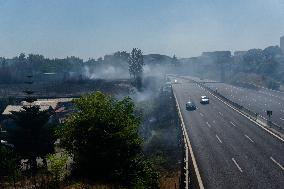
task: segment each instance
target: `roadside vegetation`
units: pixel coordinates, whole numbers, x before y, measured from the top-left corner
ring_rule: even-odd
[[[15,132],[10,132],[7,141],[12,141],[14,146],[10,148],[1,145],[1,157],[7,157],[1,163],[2,176],[11,176],[17,184],[16,176],[14,172],[18,170],[21,174],[30,175],[30,180],[34,186],[41,188],[51,184],[58,183],[65,175],[60,175],[61,170],[67,162],[65,155],[50,155],[52,152],[52,145],[56,136],[60,141],[60,148],[67,152],[68,156],[72,158],[72,166],[69,178],[64,178],[70,181],[76,181],[87,180],[87,183],[111,183],[122,188],[158,188],[158,175],[154,170],[151,164],[142,153],[142,141],[138,134],[138,130],[140,123],[140,118],[134,114],[135,107],[133,101],[128,97],[118,100],[113,97],[97,92],[93,94],[85,95],[73,102],[78,111],[70,116],[63,125],[58,126],[55,133],[51,135],[51,130],[45,129],[47,125],[46,112],[39,112],[36,107],[31,107],[15,114],[16,125]],[[38,168],[36,161],[36,157],[40,157],[44,160],[49,160],[50,167],[46,164]],[[30,167],[26,170],[21,169],[19,164],[21,159],[28,159],[27,165]],[[42,179],[48,176],[51,179],[49,183],[43,183]],[[45,174],[39,179],[40,172]],[[14,159],[9,156],[13,156],[16,160],[12,161]],[[5,177],[1,177],[1,183],[3,184],[2,179]]]
[[[16,124],[6,133],[0,136],[14,146],[0,145],[1,167],[0,176],[1,186],[8,187],[33,186],[39,188],[57,188],[103,186],[126,188],[158,188],[177,187],[178,183],[181,155],[179,143],[179,132],[174,103],[171,94],[160,92],[156,84],[148,89],[145,85],[141,94],[145,95],[147,90],[155,90],[154,93],[141,101],[134,101],[128,97],[117,99],[115,97],[98,92],[85,95],[73,102],[77,111],[73,114],[61,125],[51,125],[48,120],[51,112],[41,111],[35,106],[26,107],[23,111],[14,113],[10,116]],[[54,144],[56,139],[61,140],[54,150]],[[147,84],[147,78],[145,78],[145,84]]]
[[[74,162],[74,174],[78,176],[83,176],[92,180],[120,183],[127,188],[158,188],[157,178],[157,174],[151,169],[151,165],[143,158],[141,145],[142,141],[138,135],[138,130],[140,123],[139,118],[134,115],[134,103],[127,97],[119,101],[107,95],[98,92],[94,94],[84,96],[79,99],[74,101],[78,112],[72,115],[57,132],[62,148],[66,149],[73,156]]]
[[[143,151],[146,156],[151,160],[153,164],[155,169],[159,172],[160,178],[160,188],[178,188],[179,184],[180,172],[182,159],[181,136],[176,109],[175,102],[171,92],[159,90],[154,93],[150,98],[146,98],[145,100],[137,102],[137,111],[140,113],[143,120],[139,132],[144,140]],[[157,82],[157,77],[156,80],[153,77],[152,80]],[[151,91],[154,91],[152,88]]]

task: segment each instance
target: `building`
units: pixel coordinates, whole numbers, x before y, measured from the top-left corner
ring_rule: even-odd
[[[29,105],[35,106],[39,106],[39,107],[41,111],[48,110],[55,110],[60,107],[57,106],[61,103],[67,102],[71,102],[73,98],[59,98],[57,99],[39,99],[31,103],[27,103],[26,101],[22,101],[21,104],[22,105],[8,105],[3,112],[2,115],[11,115],[11,112],[17,112],[22,111],[24,106],[31,106]]]
[[[5,109],[2,114],[2,119],[3,119],[0,124],[2,125],[1,128],[2,129],[14,125],[13,121],[10,116],[11,116],[12,112],[19,112],[24,110],[23,107],[33,105],[33,106],[37,106],[39,107],[41,111],[47,110],[51,112],[52,114],[50,117],[49,121],[55,123],[62,123],[71,113],[75,112],[74,105],[72,102],[73,98],[58,98],[56,99],[37,99],[39,100],[32,102],[34,103],[27,103],[26,101],[22,101],[20,105],[8,105]]]
[[[281,37],[280,38],[280,49],[281,47],[283,54],[284,52],[284,36],[283,36]]]
[[[248,51],[235,51],[234,54],[233,58],[234,62],[234,63],[238,63],[242,62],[244,57],[247,52]]]
[[[235,51],[234,54],[234,56],[242,57],[248,52],[246,51]]]
[[[229,51],[214,51],[212,52],[204,52],[203,51],[202,56],[214,58],[218,58],[222,57],[222,58],[226,57],[227,58],[231,57],[231,52]]]

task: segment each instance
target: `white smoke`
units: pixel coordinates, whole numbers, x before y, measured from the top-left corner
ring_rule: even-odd
[[[121,68],[116,67],[109,65],[96,69],[94,70],[92,70],[87,66],[84,67],[84,76],[90,79],[128,79],[129,77],[129,75],[128,70],[124,70]]]

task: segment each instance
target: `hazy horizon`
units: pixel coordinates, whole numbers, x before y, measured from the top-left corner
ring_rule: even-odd
[[[70,0],[66,1],[62,0],[41,1],[33,0],[0,0],[0,56],[10,58],[18,55],[22,52],[27,54],[32,53],[41,54],[50,58],[62,58],[68,56],[77,56],[84,59],[95,58],[118,51],[128,51],[137,46],[146,54],[157,53],[171,56],[175,54],[179,57],[187,57],[198,56],[204,51],[227,50],[246,50],[252,48],[263,48],[273,45],[279,45],[279,38],[284,35],[284,1],[278,0],[241,0],[237,1],[213,0],[192,1],[188,0],[173,1],[169,0],[147,0],[143,1],[123,0],[84,0],[80,1]]]

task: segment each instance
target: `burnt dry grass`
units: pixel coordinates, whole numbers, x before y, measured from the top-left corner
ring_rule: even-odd
[[[151,160],[155,168],[160,174],[160,180],[161,188],[178,188],[179,179],[180,171],[180,164],[182,160],[182,151],[180,143],[180,137],[181,133],[178,124],[178,118],[175,107],[175,103],[173,98],[171,94],[162,94],[162,92],[159,96],[144,103],[139,105],[143,113],[143,119],[144,121],[140,132],[144,139],[144,152],[146,156]]]
[[[3,97],[24,98],[25,96],[24,90],[29,90],[34,91],[33,95],[39,98],[56,97],[71,97],[80,96],[84,94],[96,91],[102,91],[102,92],[114,95],[119,94],[128,94],[131,86],[130,81],[126,79],[116,80],[105,80],[101,79],[91,80],[87,79],[77,80],[68,80],[45,82],[39,82],[35,81],[32,85],[28,85],[24,83],[6,84],[0,84],[0,96]]]

